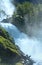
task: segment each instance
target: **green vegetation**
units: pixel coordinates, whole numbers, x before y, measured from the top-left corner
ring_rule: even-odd
[[[3,65],[1,64],[6,65],[13,65],[20,60],[18,59],[20,56],[19,50],[18,49],[16,45],[15,46],[15,41],[13,44],[13,40],[9,35],[9,34],[4,28],[0,27],[0,64]],[[16,59],[17,59],[17,60],[16,61]]]
[[[39,22],[42,22],[42,4],[34,4],[30,2],[24,2],[20,4],[20,3],[17,4],[16,9],[16,10],[13,14],[12,19],[12,23],[17,26],[20,31],[27,33],[27,30],[28,26],[32,26],[36,23],[38,26]],[[24,29],[25,29],[25,30],[24,31]]]
[[[23,65],[23,61],[25,65],[27,64],[28,65],[28,63],[29,61],[29,65],[33,64],[31,65],[33,65],[34,62],[31,58],[30,60],[30,56],[26,55],[24,55],[24,54],[17,45],[14,44],[16,43],[11,42],[14,40],[10,39],[11,37],[10,38],[9,34],[4,28],[0,27],[0,65]],[[7,33],[8,33],[8,34],[7,35]],[[28,61],[27,61],[27,60],[28,60]]]
[[[12,36],[11,38],[8,32],[3,28],[0,26],[0,36],[2,36],[7,39],[11,41],[12,43],[13,39]]]
[[[8,40],[4,38],[1,36],[0,37],[0,47],[1,45],[4,49],[8,49],[14,53],[17,53],[18,55],[18,51],[15,45]]]
[[[28,21],[26,21],[30,23],[33,22],[37,22],[41,20],[41,16],[40,18],[42,10],[42,4],[35,4],[28,2],[23,2],[22,4],[18,4],[16,8],[16,12],[14,13],[12,19],[13,17],[13,24],[15,19],[16,23],[18,20],[19,24],[20,22],[23,23],[24,22],[25,23],[24,21],[25,19],[26,14],[27,16]]]
[[[17,63],[15,64],[17,65],[24,65],[20,62],[19,62]]]

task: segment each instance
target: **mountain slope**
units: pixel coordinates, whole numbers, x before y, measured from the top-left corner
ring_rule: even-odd
[[[9,34],[6,30],[1,27],[0,28],[0,65],[24,65],[22,64],[27,65],[25,64],[29,65],[33,65],[34,61],[30,58],[30,56],[24,54],[17,45],[16,46],[14,41],[13,43],[13,39],[9,36]],[[27,60],[28,60],[28,61],[27,62]]]
[[[9,32],[5,31],[1,26],[0,29],[0,64],[6,65],[4,64],[8,65],[12,64],[12,65],[16,64],[14,63],[20,60],[17,58],[20,58],[20,55],[18,49],[15,44],[16,43],[12,43],[12,38],[8,35],[10,34],[6,34]],[[16,59],[17,59],[17,60],[16,61]]]

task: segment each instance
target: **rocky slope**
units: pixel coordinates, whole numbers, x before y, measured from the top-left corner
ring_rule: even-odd
[[[12,64],[13,65],[15,63],[15,61],[17,62],[18,61],[19,61],[18,58],[20,58],[20,55],[19,52],[16,46],[15,43],[13,43],[13,39],[9,35],[7,31],[5,31],[2,27],[0,27],[0,65],[2,63],[4,65],[6,64],[6,65],[9,65]],[[17,59],[17,60],[16,60]]]
[[[33,65],[34,61],[30,58],[30,56],[24,54],[17,45],[16,46],[14,41],[13,43],[13,38],[11,37],[10,36],[8,32],[4,29],[1,27],[0,28],[0,65],[24,65],[22,64],[27,65]]]

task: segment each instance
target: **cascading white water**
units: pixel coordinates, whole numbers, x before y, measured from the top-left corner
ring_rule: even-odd
[[[37,38],[34,36],[31,38],[25,34],[21,32],[16,28],[17,27],[9,23],[0,23],[1,26],[5,28],[9,33],[15,39],[15,43],[20,47],[21,50],[22,50],[25,54],[31,55],[32,58],[38,63],[35,63],[35,65],[42,65],[42,41],[41,40],[42,40],[42,34],[41,35],[42,31],[39,32],[38,28],[32,31],[34,31],[36,30],[36,32],[33,32],[35,36],[36,34]],[[10,0],[0,0],[0,10],[2,10],[5,11],[5,13],[8,15],[11,16],[14,10],[14,8],[13,5],[11,3]],[[3,19],[6,18],[6,15],[5,16],[4,15],[0,13],[1,15],[0,15],[0,22]],[[38,33],[40,33],[41,40],[38,39],[38,36],[39,34]],[[37,33],[37,30],[38,30],[38,33]],[[37,34],[34,33],[37,33]],[[41,27],[42,28],[42,27]],[[41,29],[42,30],[42,29]],[[37,35],[38,34],[38,35]]]
[[[11,3],[11,0],[0,0],[0,22],[2,19],[6,18],[6,15],[8,15],[9,17],[11,17],[15,9],[15,6],[13,6],[13,4]],[[6,15],[4,15],[4,12],[5,12]],[[3,12],[3,11],[5,11]]]
[[[16,26],[13,25],[9,23],[0,23],[0,25],[6,29],[9,33],[15,40],[16,45],[18,45],[22,51],[26,54],[31,55],[31,56],[37,63],[34,65],[42,65],[42,41],[41,41],[34,37],[32,38],[29,37],[25,34],[19,31],[16,27]]]

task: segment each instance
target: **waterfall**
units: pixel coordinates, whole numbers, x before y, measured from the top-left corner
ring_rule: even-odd
[[[32,28],[32,34],[33,34],[33,37],[29,37],[29,33],[28,36],[22,32],[21,33],[15,25],[13,25],[11,23],[2,23],[0,22],[0,25],[5,28],[9,33],[14,38],[16,45],[18,45],[20,48],[25,54],[31,55],[31,58],[34,59],[36,62],[35,65],[42,65],[42,34],[41,34],[42,33],[42,25],[40,25],[41,27],[40,28],[34,27]],[[7,15],[10,17],[12,16],[13,12],[15,10],[15,7],[13,7],[12,3],[11,3],[11,0],[0,0],[0,21],[4,19],[7,17]],[[5,12],[5,14],[4,13],[2,13],[2,11]],[[29,27],[30,31],[31,31],[31,28]],[[39,39],[40,36],[40,39]],[[7,14],[5,15],[5,14]],[[41,29],[41,30],[40,29]]]
[[[37,62],[36,65],[42,65],[42,49],[41,51],[42,47],[42,41],[41,41],[34,37],[31,38],[25,34],[19,31],[16,26],[9,23],[0,23],[1,26],[5,28],[14,39],[17,46],[18,45],[22,51],[26,54],[31,55],[31,58],[35,60]]]
[[[4,19],[6,19],[7,15],[9,17],[11,17],[15,9],[15,5],[14,7],[13,4],[12,5],[11,0],[0,0],[0,21]]]

